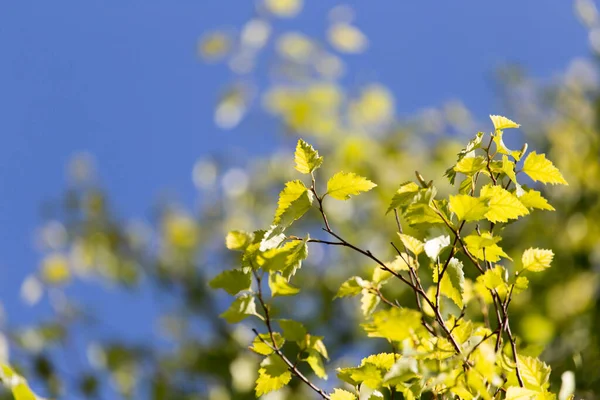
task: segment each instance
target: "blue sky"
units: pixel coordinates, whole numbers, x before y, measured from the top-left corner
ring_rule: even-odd
[[[244,123],[234,131],[220,132],[213,124],[213,107],[221,86],[231,77],[224,67],[203,65],[196,56],[196,42],[201,33],[221,27],[239,27],[253,14],[253,2],[244,0],[131,0],[119,1],[93,0],[25,1],[3,2],[0,13],[0,111],[0,296],[10,320],[19,320],[16,310],[25,310],[17,297],[22,277],[34,270],[39,257],[33,246],[33,234],[40,221],[38,209],[43,201],[56,198],[65,189],[65,164],[75,152],[86,150],[95,155],[103,184],[109,191],[122,217],[145,216],[160,190],[167,188],[188,203],[195,196],[190,172],[197,158],[249,144],[248,151],[265,152],[270,147],[261,132],[249,131]],[[492,1],[470,0],[433,2],[388,0],[370,1],[348,1],[357,11],[356,24],[368,35],[371,45],[365,55],[348,57],[348,67],[359,82],[381,81],[389,86],[397,97],[397,111],[402,116],[458,97],[481,119],[500,110],[491,79],[495,67],[506,62],[516,62],[536,77],[549,78],[564,70],[572,58],[589,55],[585,29],[576,21],[570,0],[527,1],[517,0]],[[309,1],[299,19],[277,22],[277,29],[299,29],[323,38],[327,12],[337,1]]]

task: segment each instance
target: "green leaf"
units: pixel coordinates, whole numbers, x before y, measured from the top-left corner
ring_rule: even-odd
[[[424,251],[424,243],[418,239],[406,234],[398,233],[399,237],[403,244],[409,251],[413,253],[414,256],[418,256],[420,254]]]
[[[281,273],[283,277],[289,280],[301,266],[302,262],[308,256],[307,237],[303,240],[295,240],[287,242],[283,246],[260,253],[256,254],[255,261],[257,266],[261,267],[266,271],[272,272],[277,271]]]
[[[537,397],[540,392],[539,391],[526,388],[522,388],[517,386],[512,386],[507,389],[506,394],[505,400],[533,400],[531,399],[537,400]]]
[[[538,154],[534,151],[529,154],[526,158],[522,169],[532,180],[544,183],[569,185],[560,172],[552,163],[552,162],[546,159],[545,154]]]
[[[481,188],[480,197],[489,200],[489,209],[485,216],[490,222],[506,222],[510,219],[518,219],[518,217],[529,214],[529,210],[523,205],[515,195],[499,186],[493,186],[487,185]]]
[[[320,354],[315,350],[309,350],[306,359],[306,361],[317,376],[322,379],[327,379],[327,374],[325,370],[322,358]]]
[[[295,152],[295,169],[300,172],[304,174],[309,174],[320,167],[323,161],[323,157],[320,157],[317,151],[309,144],[303,140],[299,139]]]
[[[399,208],[403,208],[410,204],[419,190],[419,186],[413,182],[409,182],[400,186],[400,187],[396,192],[393,197],[391,203],[386,212],[386,214],[394,209]]]
[[[395,361],[396,357],[394,354],[388,353],[381,353],[372,355],[362,360],[360,366],[352,368],[346,368],[338,369],[338,377],[352,385],[357,386],[360,384],[365,385],[372,389],[376,389],[380,387],[386,374],[392,367]]]
[[[339,389],[336,388],[329,398],[332,400],[357,400],[357,397],[353,394],[352,393],[345,390]]]
[[[539,209],[553,211],[555,210],[541,194],[540,192],[532,189],[527,191],[519,197],[519,201],[524,205],[529,208],[535,209]]]
[[[539,272],[549,268],[555,254],[550,250],[535,248],[530,248],[525,250],[522,256],[522,262],[523,266],[522,270],[526,270],[534,272]]]
[[[410,337],[414,334],[421,333],[425,334],[424,329],[421,324],[421,313],[415,310],[403,308],[392,308],[390,309],[378,311],[373,314],[371,322],[362,325],[369,337],[380,337],[385,338],[391,341],[401,341]]]
[[[255,389],[257,398],[272,391],[278,390],[289,383],[291,379],[291,373],[288,368],[287,364],[274,354],[262,361],[259,371],[259,375],[257,380]]]
[[[238,269],[234,269],[221,272],[209,282],[209,286],[214,289],[222,289],[231,295],[235,295],[241,291],[250,289],[251,285],[251,272]]]
[[[349,296],[353,296],[357,295],[361,293],[362,289],[368,287],[368,282],[357,276],[353,276],[343,283],[340,287],[335,297],[333,298],[340,298]]]
[[[502,288],[506,286],[505,277],[504,279],[505,272],[504,268],[500,266],[495,266],[494,268],[486,270],[484,274],[478,277],[477,280],[482,282],[486,288],[491,290],[498,289]]]
[[[229,308],[225,312],[220,315],[220,317],[225,319],[228,322],[232,324],[237,323],[241,321],[249,316],[260,316],[256,311],[255,301],[254,296],[250,295],[242,295],[235,299]]]
[[[549,385],[550,367],[538,359],[536,358],[519,355],[517,357],[518,365],[525,387],[536,390],[547,389]]]
[[[229,232],[226,237],[225,242],[227,248],[231,250],[244,251],[252,242],[254,238],[254,234],[243,231],[238,231],[234,230]]]
[[[468,175],[473,175],[478,172],[483,172],[487,174],[486,167],[487,167],[487,163],[484,157],[480,156],[476,156],[474,157],[465,157],[460,160],[454,167],[454,171]]]
[[[474,138],[468,142],[467,146],[458,153],[458,157],[457,162],[459,162],[464,158],[473,154],[474,150],[480,148],[484,134],[483,132],[478,132]],[[452,185],[455,183],[456,172],[453,167],[446,170],[445,175],[449,180]]]
[[[497,115],[490,115],[490,119],[492,120],[494,127],[496,131],[501,130],[512,128],[519,128],[521,124],[518,124],[511,120],[503,116]]]
[[[387,385],[399,385],[407,382],[417,377],[418,377],[418,367],[417,360],[413,358],[406,357],[402,357],[397,360],[384,377],[384,383]]]
[[[278,321],[279,324],[283,332],[283,336],[286,340],[296,342],[302,342],[306,339],[307,331],[303,324],[297,321],[284,319]]]
[[[288,279],[295,274],[297,270],[301,267],[303,261],[307,258],[308,254],[308,249],[307,242],[309,238],[308,235],[304,240],[300,241],[296,241],[290,248],[285,260],[285,264],[284,269],[280,271],[285,278]]]
[[[298,294],[300,291],[300,289],[288,283],[286,279],[278,273],[273,272],[269,274],[269,286],[273,297],[280,296],[290,296]]]
[[[284,345],[285,341],[280,333],[275,332],[273,333],[274,343],[271,337],[270,333],[266,333],[260,334],[253,340],[252,345],[249,349],[258,354],[267,356],[274,353],[273,347],[280,348]]]
[[[478,259],[493,262],[497,262],[502,257],[510,259],[510,258],[497,243],[503,239],[499,236],[494,236],[489,232],[482,232],[479,236],[475,231],[463,239],[469,252]]]
[[[322,340],[323,338],[322,336],[318,336],[308,335],[307,340],[305,344],[304,349],[309,350],[314,350],[321,354],[325,359],[329,359],[328,353],[326,348]]]
[[[341,200],[345,200],[349,199],[351,195],[356,195],[368,191],[377,186],[377,185],[365,178],[352,173],[338,172],[331,178],[329,180],[327,184],[327,194],[336,199]]]
[[[14,397],[15,400],[37,400],[38,398],[37,397],[29,387],[26,383],[22,382],[12,387],[12,393]]]
[[[379,303],[381,299],[375,294],[370,292],[366,289],[362,290],[361,305],[361,310],[364,316],[367,317],[371,315]]]
[[[524,291],[528,288],[529,281],[528,280],[525,276],[519,276],[515,281],[513,291],[514,294],[518,294]]]
[[[275,213],[273,224],[285,227],[289,226],[296,220],[302,217],[311,207],[313,199],[313,195],[304,185],[300,180],[286,182],[285,187],[279,196],[278,207]]]
[[[466,222],[484,219],[488,210],[487,201],[486,199],[471,197],[473,196],[459,194],[455,196],[450,196],[449,205],[450,210],[456,215],[459,221],[465,220]]]
[[[424,224],[444,224],[444,220],[430,205],[426,204],[419,203],[417,204],[411,204],[407,209],[403,216],[408,224],[412,226]]]
[[[464,278],[463,263],[454,257],[449,262],[440,284],[440,293],[453,301],[458,307],[462,309],[464,305],[463,299],[464,291]],[[434,273],[434,282],[437,282],[438,273]]]

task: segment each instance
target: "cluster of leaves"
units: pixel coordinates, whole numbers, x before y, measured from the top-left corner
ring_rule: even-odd
[[[296,376],[322,397],[328,399],[375,399],[401,392],[405,398],[419,398],[423,393],[462,398],[555,398],[549,390],[550,368],[538,359],[521,353],[511,329],[508,310],[512,297],[527,289],[529,273],[541,272],[550,267],[554,255],[551,250],[528,248],[522,254],[521,260],[510,268],[502,264],[503,259],[512,261],[499,245],[503,227],[536,209],[553,210],[541,193],[520,183],[516,177],[523,173],[532,180],[552,184],[567,184],[560,172],[542,153],[509,150],[503,143],[503,131],[520,126],[505,117],[491,116],[494,126],[488,142],[481,132],[459,153],[457,163],[445,173],[453,183],[459,174],[462,178],[457,194],[445,199],[436,199],[437,189],[417,174],[417,182],[403,183],[393,197],[388,212],[394,211],[400,245],[390,242],[398,254],[394,260],[386,263],[369,250],[349,242],[331,228],[324,205],[328,197],[343,201],[375,187],[374,183],[354,173],[338,172],[327,181],[326,191],[320,195],[315,171],[323,164],[323,158],[306,142],[299,140],[295,155],[296,170],[311,177],[309,187],[301,180],[289,181],[281,193],[273,222],[268,230],[255,232],[231,231],[226,238],[227,248],[241,252],[240,267],[223,272],[212,280],[211,285],[237,297],[222,317],[234,324],[252,315],[265,323],[266,333],[257,332],[251,350],[264,356],[256,383],[256,396],[280,389]],[[376,265],[371,279],[352,276],[342,284],[336,297],[361,296],[361,309],[366,321],[361,325],[368,336],[388,340],[394,352],[370,355],[357,367],[338,369],[338,377],[352,387],[352,391],[337,389],[330,395],[310,382],[298,366],[305,362],[319,378],[328,377],[322,362],[328,357],[323,338],[309,334],[300,322],[274,317],[263,283],[267,276],[271,298],[296,295],[301,290],[290,282],[308,254],[308,243],[345,247],[366,257]],[[312,208],[319,211],[326,232],[332,241],[287,235],[285,231]],[[415,309],[401,304],[383,294],[383,286],[392,282],[408,286],[415,294]],[[423,239],[403,233],[402,221],[412,227],[417,227]]]

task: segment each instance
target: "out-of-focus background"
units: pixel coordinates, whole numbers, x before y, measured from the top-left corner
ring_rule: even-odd
[[[98,1],[18,2],[3,5],[0,15],[0,110],[0,276],[0,360],[11,359],[41,395],[61,398],[252,399],[257,359],[244,349],[252,335],[247,326],[230,327],[216,317],[227,305],[227,297],[209,291],[205,282],[234,261],[223,249],[223,235],[230,229],[259,229],[269,224],[282,181],[293,177],[292,152],[298,136],[313,142],[326,157],[330,170],[349,169],[371,177],[379,185],[377,202],[365,206],[349,202],[332,211],[333,221],[382,252],[395,227],[382,215],[395,188],[416,170],[439,181],[461,145],[478,131],[491,129],[487,114],[503,114],[524,125],[508,142],[520,145],[524,141],[557,162],[571,186],[545,192],[558,212],[541,214],[514,225],[503,245],[510,255],[532,245],[555,249],[554,269],[530,284],[535,297],[519,296],[512,305],[523,346],[553,366],[552,386],[558,392],[564,371],[575,373],[578,398],[600,397],[600,319],[598,293],[600,266],[600,156],[597,54],[600,50],[600,20],[593,0],[528,2],[512,0],[492,3],[473,0],[451,3],[267,0],[249,1],[217,0],[168,2],[155,0],[107,3]],[[335,384],[334,369],[370,350],[355,344],[365,337],[355,326],[360,319],[351,304],[329,303],[343,279],[370,266],[340,253],[316,250],[297,279],[315,288],[295,302],[280,304],[316,331],[337,328],[327,336],[332,359],[329,386]],[[303,387],[294,384],[269,399],[309,399]],[[383,227],[379,233],[355,228],[366,221]]]

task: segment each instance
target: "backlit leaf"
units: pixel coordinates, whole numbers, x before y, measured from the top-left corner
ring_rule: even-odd
[[[359,277],[355,276],[345,281],[340,287],[335,297],[338,298],[350,296],[354,296],[359,294],[362,292],[363,288],[368,287],[368,282]]]
[[[460,160],[454,167],[454,171],[468,175],[473,175],[478,172],[482,171],[487,174],[486,168],[487,164],[486,160],[481,156],[474,157],[465,157]]]
[[[209,282],[210,287],[214,289],[222,289],[231,295],[235,295],[241,291],[250,289],[251,285],[251,272],[238,269],[223,271]]]
[[[312,204],[313,197],[312,193],[308,190],[300,180],[294,180],[286,183],[284,190],[279,195],[278,207],[275,213],[273,224],[285,227],[289,226],[296,220],[302,217],[310,208]]]
[[[341,200],[345,200],[349,199],[351,195],[356,195],[368,191],[377,186],[377,185],[365,178],[353,173],[338,172],[331,178],[329,180],[327,184],[327,194],[336,199]]]
[[[273,297],[280,296],[290,296],[298,294],[300,291],[300,289],[288,283],[286,279],[278,273],[269,273],[269,286]]]
[[[392,308],[390,309],[378,311],[373,314],[371,322],[362,325],[369,337],[381,337],[393,341],[401,341],[418,332],[424,331],[421,324],[421,313],[415,310],[403,308]]]
[[[483,219],[488,210],[487,201],[486,199],[471,197],[473,196],[459,194],[455,196],[450,196],[449,206],[451,211],[456,214],[459,221],[465,220],[466,221],[475,221]]]
[[[289,383],[291,379],[291,373],[288,368],[287,364],[276,355],[271,355],[262,362],[259,371],[258,370],[259,375],[257,380],[255,389],[257,397],[281,388]]]
[[[409,182],[404,184],[397,190],[392,199],[391,203],[386,212],[386,214],[392,210],[396,208],[401,208],[405,207],[410,204],[415,196],[419,190],[419,186],[413,182]]]
[[[242,231],[230,231],[227,235],[225,241],[227,249],[233,250],[244,251],[248,245],[252,243],[254,235],[250,233]]]
[[[371,315],[379,303],[380,299],[376,294],[372,293],[366,289],[363,289],[362,293],[361,302],[361,310],[364,316],[367,317]]]
[[[399,236],[404,246],[411,252],[416,256],[417,256],[424,251],[424,243],[417,239],[409,235],[405,234],[398,233]]]
[[[535,248],[530,248],[525,250],[522,256],[522,260],[523,268],[521,269],[535,272],[539,272],[549,268],[555,254],[550,250]]]
[[[228,322],[232,324],[237,323],[248,317],[253,315],[258,317],[258,313],[256,312],[256,308],[254,296],[250,295],[242,295],[234,300],[234,301],[231,305],[225,312],[220,315],[220,317],[225,319]]]
[[[499,261],[501,257],[510,258],[497,243],[503,239],[499,236],[494,236],[489,232],[483,231],[480,235],[474,232],[464,238],[464,241],[469,252],[478,259],[493,262]]]
[[[258,354],[267,356],[274,353],[273,348],[280,348],[284,345],[285,341],[280,333],[275,332],[273,333],[274,343],[271,337],[270,333],[264,333],[256,336],[252,343],[252,346],[250,346],[250,350],[251,350]]]
[[[284,319],[278,321],[279,324],[283,332],[283,336],[287,341],[301,342],[305,340],[307,333],[307,331],[303,324],[297,321]]]
[[[323,159],[313,147],[302,139],[300,139],[297,144],[295,152],[295,169],[304,174],[309,174],[321,166]]]
[[[541,194],[540,192],[532,189],[530,189],[523,194],[519,197],[519,201],[528,208],[532,208],[546,210],[554,211],[555,210]]]
[[[519,128],[521,124],[518,124],[511,120],[503,116],[497,115],[490,115],[490,119],[492,120],[495,130],[502,130],[512,128]]]
[[[357,400],[357,397],[353,394],[352,393],[345,390],[335,388],[334,391],[331,395],[331,400]]]
[[[506,222],[511,219],[516,219],[529,213],[528,209],[523,205],[515,195],[499,186],[493,186],[487,185],[481,188],[480,196],[489,200],[489,209],[485,215],[488,220],[495,223],[498,222]]]
[[[523,165],[522,170],[524,172],[533,180],[552,184],[560,184],[569,185],[560,172],[552,163],[552,162],[546,159],[545,154],[538,154],[534,151],[529,154],[526,158]]]

